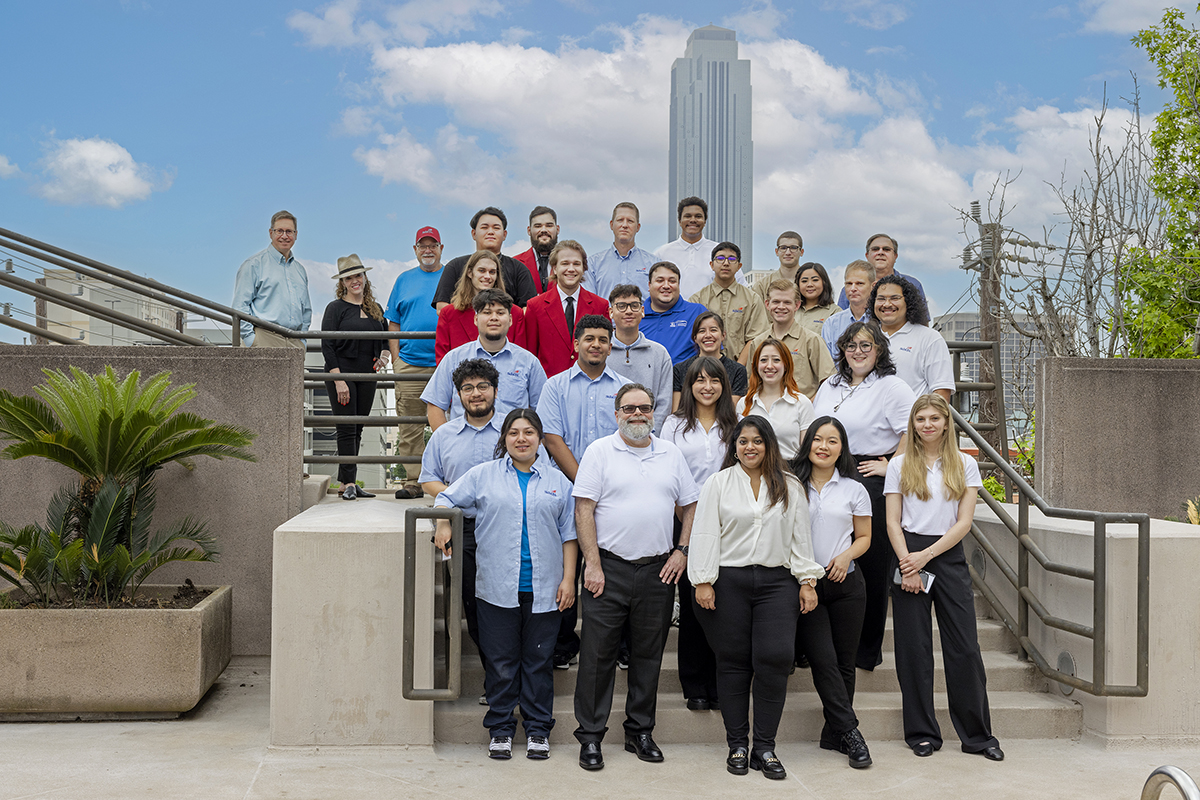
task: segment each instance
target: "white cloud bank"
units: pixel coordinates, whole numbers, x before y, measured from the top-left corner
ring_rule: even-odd
[[[17,165],[12,163],[4,156],[0,154],[0,179],[11,178],[21,174]]]
[[[116,209],[132,202],[144,200],[153,192],[168,189],[174,179],[171,175],[135,161],[129,151],[115,142],[96,137],[87,139],[50,140],[46,146],[47,152],[41,163],[43,179],[33,186],[35,193],[52,202],[65,205],[85,205],[104,206]]]

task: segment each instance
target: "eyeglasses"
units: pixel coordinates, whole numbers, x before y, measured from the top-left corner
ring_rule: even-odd
[[[290,236],[291,237],[296,237],[296,230],[286,229],[280,229],[274,228],[270,230],[270,232],[280,237]]]
[[[780,245],[776,249],[780,251],[789,252],[795,252],[803,249],[799,246],[789,246]]]
[[[416,249],[423,251],[434,251],[438,249],[441,245],[437,243],[432,244],[420,244],[416,245]]]
[[[865,354],[871,352],[874,348],[874,342],[864,342],[852,341],[843,348],[846,352],[853,352],[858,351]]]
[[[642,404],[640,405],[623,405],[619,407],[619,411],[626,415],[632,415],[636,413],[640,413],[643,415],[650,415],[653,411],[653,405],[649,404]]]
[[[728,263],[737,263],[740,259],[736,256],[718,256],[713,258],[713,262]]]
[[[476,392],[476,391],[483,392],[490,388],[493,388],[493,384],[489,382],[483,382],[476,384],[464,384],[459,391],[462,394],[470,394]]]
[[[616,302],[611,305],[613,309],[618,312],[623,312],[635,309],[640,309],[644,307],[641,302]]]

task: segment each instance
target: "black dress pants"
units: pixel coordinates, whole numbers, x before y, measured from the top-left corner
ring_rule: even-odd
[[[979,648],[974,601],[968,567],[962,545],[958,543],[948,551],[932,559],[924,569],[936,576],[929,592],[910,593],[893,584],[893,613],[895,629],[897,676],[901,687],[905,741],[911,746],[928,740],[938,749],[943,743],[933,704],[934,673],[931,608],[936,608],[941,639],[950,715],[964,752],[978,752],[999,744],[991,732],[984,666]],[[937,537],[917,535],[906,531],[904,535],[910,552],[919,552],[936,541]]]
[[[694,590],[684,569],[678,584],[680,610],[679,615],[677,651],[679,676],[684,697],[690,699],[705,699],[718,702],[719,696],[716,684],[716,664],[715,655],[696,616],[694,601]],[[674,543],[678,545],[682,526],[677,515],[674,519]]]
[[[624,728],[626,735],[651,734],[655,725],[657,694],[662,657],[670,624],[675,588],[673,584],[663,583],[659,576],[668,554],[645,563],[632,563],[601,549],[600,561],[605,577],[604,589],[598,597],[585,589],[581,594],[583,623],[574,706],[578,726],[574,734],[580,743],[601,742],[605,735],[613,697],[617,652],[623,629],[628,623],[630,638],[628,681]]]
[[[328,380],[325,384],[330,401],[332,414],[340,416],[368,416],[371,411],[377,385],[373,382],[359,382],[347,381],[349,396],[346,404],[339,403],[334,382]],[[363,425],[352,425],[336,425],[337,455],[359,455]],[[343,485],[356,482],[357,477],[357,464],[339,464],[337,480]],[[369,364],[364,368],[360,365],[345,367],[341,371],[373,372],[373,364]]]
[[[856,469],[852,477],[865,487],[871,500],[872,514],[872,536],[869,550],[856,560],[857,567],[862,573],[865,591],[865,607],[862,628],[856,661],[858,668],[871,671],[882,662],[882,647],[886,624],[891,573],[895,558],[888,538],[886,518],[886,504],[883,492],[884,476],[862,476]],[[862,461],[878,458],[877,456],[855,456],[856,465]]]
[[[859,641],[865,597],[860,570],[855,569],[839,584],[822,577],[817,583],[818,606],[807,614],[800,614],[797,625],[797,650],[808,657],[814,685],[822,702],[825,722],[821,736],[822,743],[836,745],[841,735],[857,727],[858,721],[852,707],[855,690],[855,659]]]
[[[789,672],[794,658],[794,640],[792,636],[799,613],[799,583],[786,567],[721,567],[715,584],[715,609],[711,611],[695,606],[696,615],[714,649],[716,660],[716,679],[729,748],[750,745],[750,699],[754,695],[753,752],[774,750],[776,734],[786,698]]]
[[[475,592],[477,565],[476,557],[477,547],[475,536],[475,518],[463,516],[461,553],[457,551],[453,552],[452,557],[462,558],[462,584],[460,591],[462,599],[463,615],[467,624],[468,636],[478,649],[481,661],[486,668],[486,660],[480,641],[480,628],[478,618],[478,603]],[[444,590],[450,585],[450,568],[446,563]]]

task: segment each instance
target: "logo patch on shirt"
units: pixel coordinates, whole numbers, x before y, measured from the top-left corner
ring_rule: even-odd
[[[913,347],[911,346],[902,346],[898,348],[898,349],[907,353],[909,353],[913,352]]]
[[[507,372],[507,374],[514,377],[519,377],[521,373],[520,368],[518,368]]]
[[[556,496],[557,498],[557,490],[555,489],[548,489],[550,490],[545,490],[545,493],[549,495]]]
[[[730,309],[730,313],[742,313],[746,310],[744,306],[743,307],[732,309]]]
[[[680,320],[669,323],[669,328],[684,327],[688,327],[689,323],[685,320]]]

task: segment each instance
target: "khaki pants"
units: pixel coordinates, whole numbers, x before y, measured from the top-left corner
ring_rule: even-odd
[[[397,412],[398,416],[425,416],[427,410],[424,402],[420,400],[420,396],[425,387],[425,383],[420,381],[396,381],[395,386],[395,393]],[[421,457],[425,448],[424,425],[409,424],[397,426],[397,456],[406,456]],[[396,374],[432,374],[433,368],[411,365],[399,357],[392,361],[391,371]],[[404,487],[419,486],[420,464],[403,464],[407,476],[404,482]]]
[[[264,347],[304,349],[304,345],[303,340],[296,338],[288,338],[268,330],[255,327],[252,347]]]

